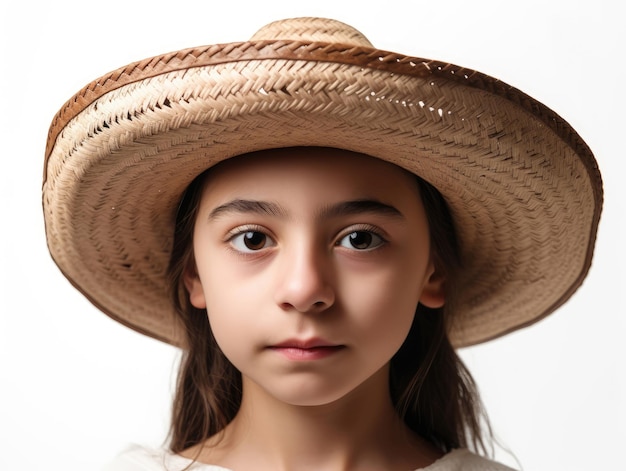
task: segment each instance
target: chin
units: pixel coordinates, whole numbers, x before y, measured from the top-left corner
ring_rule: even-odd
[[[266,393],[281,402],[292,406],[311,407],[324,406],[338,402],[351,396],[359,387],[359,383],[354,384],[342,383],[335,381],[326,381],[312,380],[311,378],[295,380],[292,378],[282,384],[273,384],[268,388],[264,388]]]

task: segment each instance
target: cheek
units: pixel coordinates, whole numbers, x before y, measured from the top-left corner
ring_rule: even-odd
[[[346,280],[343,300],[346,305],[346,310],[355,314],[357,323],[355,327],[371,346],[392,355],[397,351],[404,341],[411,327],[420,296],[422,279],[420,270],[408,266],[399,271],[397,265],[374,273],[370,273]]]
[[[219,258],[213,257],[216,263],[200,274],[205,291],[207,313],[213,334],[222,351],[233,363],[237,363],[238,357],[242,355],[245,348],[255,344],[258,339],[254,337],[256,332],[264,332],[263,323],[265,318],[262,314],[266,302],[264,298],[268,290],[261,280],[247,276],[236,268],[236,264],[229,264],[219,263]]]
[[[242,290],[241,284],[229,283],[228,277],[217,277],[214,280],[208,279],[204,285],[207,287],[205,291],[207,308],[207,313],[213,330],[216,335],[220,332],[240,329],[246,322],[250,322],[253,317],[247,314],[253,309],[254,303],[254,299],[249,292]]]
[[[233,343],[224,341],[233,336],[237,329],[237,315],[228,315],[237,312],[238,306],[232,303],[239,299],[235,292],[237,285],[233,285],[228,272],[220,261],[220,257],[214,255],[205,250],[196,250],[196,262],[199,279],[202,286],[209,323],[219,346],[223,349],[222,345]],[[224,276],[218,276],[221,271]],[[208,259],[212,263],[207,263]]]
[[[224,354],[233,364],[238,365],[244,352],[243,347],[250,344],[251,340],[247,335],[251,321],[249,316],[243,316],[242,313],[246,307],[243,302],[235,303],[234,300],[222,295],[213,293],[215,295],[207,297],[207,314],[210,327],[216,342],[220,349]]]

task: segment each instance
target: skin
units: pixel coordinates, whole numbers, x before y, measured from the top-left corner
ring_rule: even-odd
[[[193,306],[206,309],[214,336],[225,355],[242,372],[243,396],[239,413],[223,432],[200,447],[188,450],[183,455],[232,469],[309,470],[415,469],[429,465],[441,455],[407,428],[394,412],[388,389],[389,362],[408,334],[418,302],[434,308],[444,304],[443,279],[435,270],[430,254],[428,224],[414,176],[398,167],[367,156],[334,149],[295,149],[267,151],[230,160],[212,170],[203,193],[194,232],[195,266],[189,269],[184,280]]]

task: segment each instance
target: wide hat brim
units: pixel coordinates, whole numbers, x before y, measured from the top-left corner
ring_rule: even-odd
[[[591,151],[570,125],[550,109],[516,89],[490,76],[454,65],[377,50],[354,28],[331,20],[306,18],[285,20],[266,26],[250,41],[183,50],[137,62],[95,80],[71,98],[53,119],[47,143],[42,200],[49,251],[62,272],[92,303],[114,319],[147,335],[184,348],[184,335],[171,306],[166,272],[173,240],[174,219],[182,193],[196,176],[225,159],[257,150],[298,146],[334,147],[367,154],[398,165],[422,177],[440,191],[450,207],[460,241],[463,270],[450,303],[452,322],[449,334],[455,347],[483,342],[536,322],[562,305],[582,283],[590,266],[603,199],[601,177]]]

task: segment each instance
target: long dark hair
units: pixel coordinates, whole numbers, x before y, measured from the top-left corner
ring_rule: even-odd
[[[486,453],[484,434],[490,431],[474,381],[452,346],[447,335],[448,320],[445,307],[431,310],[420,304],[417,308],[413,323],[406,340],[390,362],[390,386],[391,396],[398,412],[408,427],[430,442],[443,452],[463,447]],[[169,446],[172,452],[177,453],[202,442],[224,429],[237,413],[242,399],[241,374],[222,353],[215,341],[205,311],[192,307],[183,282],[183,275],[193,264],[193,229],[206,176],[206,171],[192,182],[183,197],[177,215],[174,242],[169,268],[174,307],[186,330],[187,347],[183,352],[173,407]],[[453,223],[445,201],[437,190],[416,176],[429,224],[432,254],[436,268],[446,276],[446,294],[454,289],[455,274],[460,268],[460,258]]]

